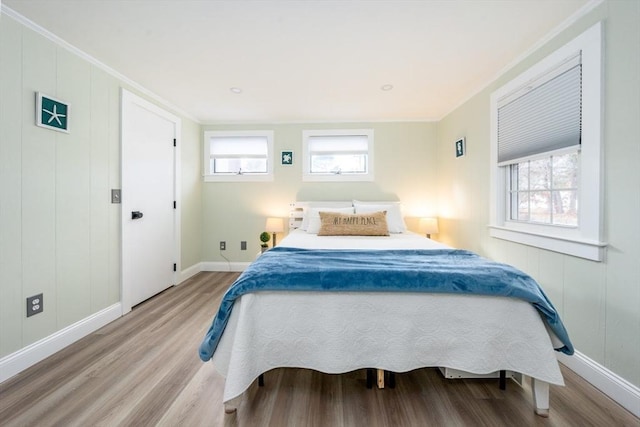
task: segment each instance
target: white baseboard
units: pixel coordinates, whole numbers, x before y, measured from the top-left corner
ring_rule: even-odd
[[[559,361],[590,383],[633,414],[640,419],[640,388],[630,383],[613,372],[589,358],[580,352],[576,351],[573,356],[568,356],[561,353],[557,354]]]
[[[84,337],[122,316],[122,309],[120,303],[116,303],[59,331],[21,349],[0,359],[0,383],[10,378],[50,356],[80,339]]]
[[[201,262],[195,264],[188,268],[181,271],[179,279],[179,284],[190,278],[198,273],[202,271],[211,271],[220,272],[224,271],[243,272],[250,264],[250,262]]]
[[[202,263],[197,263],[181,271],[178,283],[179,284],[190,278],[200,272],[203,271],[202,267]]]
[[[226,271],[241,272],[245,270],[250,264],[250,262],[202,262],[202,271],[217,271],[222,272]]]

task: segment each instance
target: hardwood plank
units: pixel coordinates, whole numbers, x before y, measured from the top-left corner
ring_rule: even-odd
[[[211,363],[203,363],[198,359],[197,349],[216,312],[220,298],[239,273],[199,273],[180,286],[171,288],[134,308],[132,312],[0,385],[0,426],[320,426],[477,426],[573,426],[577,425],[638,426],[640,421],[567,368],[561,367],[565,377],[566,387],[551,387],[551,413],[548,419],[537,417],[533,412],[530,380],[522,386],[510,381],[505,391],[499,390],[497,380],[477,379],[446,380],[434,367],[396,374],[396,388],[366,389],[365,370],[333,375],[302,369],[275,369],[265,374],[265,387],[258,387],[256,382],[243,395],[236,413],[225,416],[222,401],[224,381]]]

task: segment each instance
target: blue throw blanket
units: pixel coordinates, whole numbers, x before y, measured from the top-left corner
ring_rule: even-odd
[[[204,361],[211,359],[230,316],[235,300],[246,293],[265,291],[312,291],[415,292],[468,294],[511,297],[523,299],[533,305],[564,345],[559,351],[571,355],[574,350],[560,318],[552,304],[534,279],[514,267],[488,260],[468,251],[450,249],[438,250],[325,250],[276,247],[264,253],[246,269],[224,295],[218,312],[199,349],[200,358]]]

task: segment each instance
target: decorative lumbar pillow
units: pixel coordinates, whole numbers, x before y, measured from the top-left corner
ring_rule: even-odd
[[[337,208],[329,207],[315,207],[309,209],[307,213],[308,220],[306,229],[307,233],[313,234],[317,234],[319,232],[321,225],[321,220],[319,214],[320,211],[327,212],[339,213],[354,214],[354,208],[352,207]]]
[[[407,229],[402,215],[400,203],[398,202],[361,202],[354,199],[355,214],[361,214],[385,210],[387,213],[386,218],[390,234],[391,233],[404,233]]]
[[[317,236],[346,236],[350,235],[365,236],[389,236],[389,232],[387,224],[385,211],[381,211],[363,214],[347,214],[327,212],[319,212],[321,222],[321,226]]]

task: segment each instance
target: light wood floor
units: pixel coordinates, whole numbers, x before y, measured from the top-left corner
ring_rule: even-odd
[[[521,387],[509,382],[506,391],[500,391],[495,380],[445,380],[435,368],[423,369],[397,375],[396,389],[366,389],[364,370],[341,375],[330,375],[302,369],[278,369],[265,374],[265,387],[250,386],[236,414],[224,415],[222,400],[224,380],[210,363],[202,363],[197,356],[197,348],[214,315],[223,292],[236,277],[238,273],[201,273],[181,285],[170,289],[135,308],[132,312],[0,385],[0,426],[361,426],[640,426],[640,421],[564,367],[566,387],[551,387],[551,415],[547,420],[533,414],[530,386]]]

